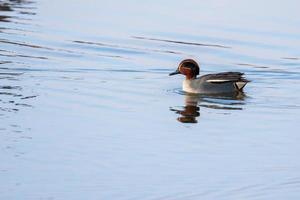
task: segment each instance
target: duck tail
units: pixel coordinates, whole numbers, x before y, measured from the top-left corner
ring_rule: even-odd
[[[243,89],[249,81],[245,81],[247,80],[243,81],[239,81],[235,82],[235,86],[237,90],[242,91]]]

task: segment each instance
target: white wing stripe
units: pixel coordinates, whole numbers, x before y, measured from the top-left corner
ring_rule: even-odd
[[[219,79],[215,79],[217,80],[211,79],[206,81],[207,82],[213,82],[211,83],[216,82],[228,82],[231,80]]]

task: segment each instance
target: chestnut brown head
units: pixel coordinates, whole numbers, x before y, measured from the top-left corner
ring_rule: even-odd
[[[172,73],[169,74],[170,76],[178,74],[182,74],[186,76],[186,79],[193,79],[197,77],[198,74],[199,76],[199,66],[196,61],[195,61],[191,59],[184,59],[179,65],[176,71]]]

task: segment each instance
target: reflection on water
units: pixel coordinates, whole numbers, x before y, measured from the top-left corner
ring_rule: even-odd
[[[17,120],[21,112],[28,111],[34,107],[32,101],[37,97],[36,93],[32,87],[29,88],[25,80],[30,80],[28,75],[26,75],[25,70],[30,64],[22,59],[31,59],[34,57],[31,52],[20,49],[18,43],[14,41],[18,38],[24,42],[22,43],[27,43],[23,37],[28,33],[25,29],[30,28],[31,15],[35,14],[33,7],[31,7],[35,2],[23,0],[16,0],[2,1],[0,0],[0,118],[1,122],[0,129],[0,137],[1,143],[0,148],[3,152],[2,157],[7,159],[18,158],[24,155],[19,143],[26,144],[21,142],[26,141],[32,137],[26,132],[32,130],[23,123]],[[4,171],[9,171],[3,165],[0,169],[0,173]],[[26,116],[21,118],[24,120]]]
[[[200,108],[203,107],[214,109],[227,110],[243,110],[242,106],[244,105],[245,94],[243,92],[239,92],[235,93],[231,93],[208,95],[201,95],[184,93],[184,99],[185,105],[181,107],[174,108],[170,108],[170,110],[175,112],[175,113],[180,115],[181,116],[176,119],[180,122],[185,123],[197,123],[198,121],[197,119],[200,115]]]
[[[22,35],[25,33],[20,29],[11,27],[8,23],[17,24],[23,24],[25,27],[29,18],[26,18],[27,15],[35,15],[34,11],[29,11],[26,6],[34,4],[32,1],[22,0],[11,0],[9,1],[0,1],[0,33],[3,33],[0,36],[0,82],[0,113],[5,112],[15,112],[19,111],[22,107],[32,107],[26,99],[32,96],[28,91],[24,90],[22,85],[19,84],[22,79],[23,71],[19,72],[15,72],[14,67],[19,62],[14,58],[30,58],[35,57],[28,54],[18,53],[14,50],[17,48],[9,48],[6,44],[15,45],[20,45],[15,42],[10,40],[10,38],[6,39],[5,35],[15,34],[13,35]],[[20,31],[14,33],[10,31]]]

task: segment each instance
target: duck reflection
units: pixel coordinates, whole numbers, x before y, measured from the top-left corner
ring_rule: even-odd
[[[236,92],[238,93],[230,93],[214,95],[206,95],[188,94],[184,94],[185,105],[183,107],[179,107],[175,108],[173,107],[169,109],[179,115],[180,116],[176,119],[180,122],[185,123],[197,123],[198,121],[197,119],[200,115],[200,107],[204,107],[213,109],[230,110],[242,110],[242,105],[244,105],[245,94],[241,92]]]

